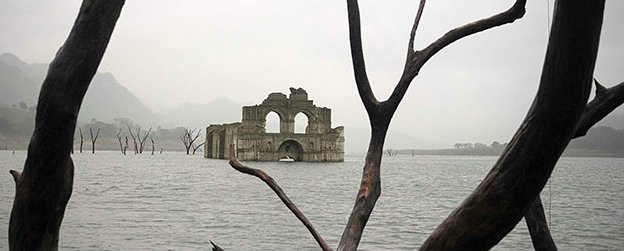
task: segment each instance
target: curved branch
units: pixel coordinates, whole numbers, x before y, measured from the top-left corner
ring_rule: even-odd
[[[230,157],[229,164],[236,170],[242,173],[252,175],[260,179],[266,183],[276,194],[281,200],[291,211],[304,225],[313,236],[319,245],[324,251],[328,251],[332,250],[313,226],[312,224],[300,210],[296,206],[288,197],[285,193],[273,178],[261,170],[248,167],[243,164],[237,159],[234,145],[230,145]]]
[[[574,138],[584,136],[591,127],[601,120],[618,107],[624,102],[624,82],[619,83],[619,84],[609,88],[602,86],[598,81],[594,79],[596,87],[596,95],[592,101],[587,104],[584,114],[579,123]]]
[[[525,10],[526,0],[517,0],[511,8],[503,12],[496,15],[473,22],[451,30],[422,50],[412,53],[408,53],[408,57],[405,64],[404,71],[399,82],[388,100],[389,105],[395,109],[403,98],[411,82],[418,74],[423,65],[435,54],[445,47],[458,40],[467,36],[499,26],[509,23],[511,23],[520,18],[525,14]],[[410,37],[410,46],[413,43]]]
[[[372,90],[367,76],[362,46],[359,8],[357,0],[347,0],[350,44],[355,79],[359,94],[369,116],[369,118],[373,117],[377,112],[375,110],[379,103]]]

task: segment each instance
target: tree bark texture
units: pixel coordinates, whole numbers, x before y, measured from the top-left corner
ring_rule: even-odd
[[[446,220],[442,222],[421,247],[421,250],[489,250],[513,229],[527,211],[546,183],[559,157],[575,133],[577,125],[584,111],[591,88],[591,84],[599,42],[605,0],[579,0],[577,1],[557,1],[555,5],[555,13],[538,93],[524,121],[495,165],[482,182]]]
[[[124,2],[123,0],[84,0],[77,18],[67,39],[50,65],[39,96],[35,121],[35,128],[29,144],[27,158],[22,173],[11,171],[16,183],[16,192],[9,224],[9,250],[58,250],[59,231],[66,206],[72,192],[74,168],[70,155],[77,117],[83,98],[91,80],[96,71],[104,53]]]
[[[495,27],[513,22],[524,15],[526,0],[517,0],[511,8],[496,15],[479,20],[456,28],[448,32],[421,50],[414,50],[414,40],[425,5],[425,0],[421,0],[410,35],[405,66],[401,77],[387,101],[380,101],[376,99],[367,76],[361,38],[359,6],[357,0],[347,0],[350,43],[354,75],[358,92],[369,117],[371,128],[371,137],[366,157],[360,186],[354,206],[338,245],[337,250],[356,250],[367,222],[381,193],[381,187],[380,172],[385,138],[391,119],[412,81],[418,74],[422,66],[434,55],[448,45],[464,37]]]
[[[586,105],[584,114],[580,120],[573,138],[583,137],[591,127],[601,120],[618,107],[624,103],[624,81],[610,88],[606,88],[594,79],[596,90],[596,94],[593,100]],[[539,195],[525,214],[525,219],[530,233],[535,250],[540,251],[551,251],[558,250],[549,230],[546,220],[543,206]]]

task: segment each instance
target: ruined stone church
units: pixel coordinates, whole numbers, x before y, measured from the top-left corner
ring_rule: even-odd
[[[266,99],[259,105],[247,106],[242,107],[242,122],[208,126],[206,130],[206,143],[204,147],[204,158],[229,159],[229,144],[235,144],[237,158],[246,161],[275,161],[289,159],[296,161],[325,162],[339,162],[344,161],[344,128],[340,126],[335,128],[331,128],[331,109],[324,107],[318,107],[309,99],[306,91],[301,88],[290,88],[290,96],[280,93],[270,93]],[[279,133],[266,133],[266,116],[274,111],[280,118]],[[295,116],[300,113],[306,115],[308,122],[304,133],[295,133]]]

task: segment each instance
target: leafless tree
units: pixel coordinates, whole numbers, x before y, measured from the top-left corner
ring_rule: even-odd
[[[130,134],[133,140],[134,151],[136,155],[137,154],[139,153],[139,150],[136,138],[132,131],[132,130],[128,124],[127,125],[126,125]]]
[[[387,149],[386,152],[390,158],[392,155],[393,157],[394,151],[393,149]]]
[[[97,140],[98,136],[99,138],[100,128],[97,129],[97,134],[96,132],[95,138],[92,131],[92,128],[89,128],[90,136],[91,136],[92,150],[92,154],[96,153],[95,152],[95,144]]]
[[[142,154],[143,152],[147,137],[148,137],[152,129],[151,126],[145,135],[143,136],[141,136],[141,131],[140,127],[137,127],[137,137],[139,141],[139,153]]]
[[[126,155],[127,149],[129,144],[128,142],[128,138],[129,137],[125,136],[125,144],[123,148],[123,154]]]
[[[121,153],[125,155],[125,151],[122,143],[122,138],[120,134],[121,134],[122,129],[120,127],[117,134],[116,133],[116,137],[118,140],[119,144]]]
[[[72,192],[74,169],[70,154],[79,111],[84,96],[102,58],[123,5],[124,0],[84,0],[72,29],[66,41],[60,48],[50,65],[40,91],[35,120],[35,127],[22,173],[14,170],[10,171],[16,184],[16,191],[10,218],[8,235],[10,250],[58,250],[59,232],[66,206]]]
[[[80,136],[80,143],[79,152],[82,153],[83,146],[84,142],[83,135],[81,128],[79,128]]]
[[[185,127],[183,133],[180,137],[180,139],[184,145],[186,152],[187,155],[190,154],[190,150],[193,146],[194,142],[201,136],[201,131],[196,129],[190,130],[186,128]]]
[[[128,130],[130,134],[133,139],[135,151],[135,154],[142,154],[146,141],[146,140],[150,133],[152,129],[151,126],[149,129],[146,134],[142,136],[141,133],[141,127],[139,126],[136,127],[136,135],[132,133],[132,131],[129,125],[127,125]],[[138,139],[138,144],[137,142]]]
[[[583,0],[579,1],[556,1],[555,14],[538,92],[529,113],[495,165],[479,186],[466,199],[429,237],[419,249],[424,250],[489,250],[516,226],[525,215],[536,250],[557,250],[545,224],[539,193],[547,181],[560,155],[573,137],[584,134],[590,127],[624,102],[624,82],[607,90],[596,82],[597,94],[594,100],[587,104],[596,57],[604,7],[604,0]],[[357,0],[347,0],[352,58],[357,88],[370,120],[372,132],[360,188],[352,211],[338,246],[337,250],[356,250],[366,223],[381,192],[380,169],[384,141],[391,118],[413,79],[425,63],[436,53],[451,43],[469,35],[514,21],[524,15],[526,0],[519,0],[507,11],[451,30],[422,50],[413,50],[414,40],[426,1],[421,0],[410,36],[406,61],[402,77],[388,100],[378,101],[374,95],[367,77],[362,49],[359,14]],[[231,146],[230,165],[238,171],[256,176],[265,181],[304,224],[324,251],[331,249],[271,177],[259,170],[246,167],[236,159],[235,148]]]
[[[194,146],[196,145],[192,144],[193,151],[193,155],[195,155],[197,149],[198,149],[206,143],[204,142],[201,143],[201,144]]]
[[[151,155],[154,155],[155,147],[155,146],[154,142],[153,137],[150,137],[151,142],[152,146],[152,147]]]

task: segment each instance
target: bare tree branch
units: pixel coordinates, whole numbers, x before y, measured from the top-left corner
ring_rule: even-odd
[[[276,194],[282,201],[291,211],[304,225],[313,236],[319,245],[324,251],[328,251],[332,250],[316,230],[311,223],[305,216],[288,197],[285,193],[273,178],[261,170],[248,167],[239,162],[236,156],[236,153],[234,145],[230,145],[230,158],[229,162],[232,167],[239,172],[255,176],[265,182]]]
[[[223,249],[211,241],[210,242],[212,246],[212,251],[224,251]]]
[[[624,82],[607,89],[594,79],[596,87],[596,95],[592,101],[587,104],[583,115],[578,124],[574,138],[582,137],[594,125],[601,120],[618,107],[624,103]],[[536,251],[558,250],[553,240],[545,219],[545,215],[542,203],[539,195],[525,214],[525,219],[531,236],[533,245]]]
[[[387,101],[379,102],[372,91],[366,71],[362,47],[359,8],[357,0],[347,0],[350,42],[354,73],[358,92],[368,114],[371,126],[371,137],[365,163],[361,182],[354,206],[341,238],[337,250],[356,250],[361,238],[362,233],[370,215],[381,192],[380,169],[384,143],[389,124],[395,112],[409,85],[420,69],[428,60],[432,56],[447,45],[459,39],[472,34],[513,21],[523,16],[526,0],[517,0],[511,9],[497,15],[468,24],[450,31],[422,51],[414,51],[413,47],[415,36],[425,5],[425,0],[421,1],[410,35],[407,57],[404,70],[401,78],[390,97]]]
[[[535,251],[556,251],[557,249],[556,245],[552,237],[545,217],[544,210],[540,196],[538,195],[529,208],[529,209],[524,215],[525,219],[532,241]]]
[[[206,143],[204,142],[200,143],[202,144],[196,145],[198,146],[193,145],[193,155],[195,154],[197,149],[198,149]]]
[[[410,55],[414,53],[415,52],[414,45],[415,35],[418,28],[419,24],[425,5],[425,0],[421,0],[419,6],[412,29],[410,35],[410,37],[408,45],[408,58],[410,58]]]
[[[132,133],[132,129],[131,129],[129,124],[126,124],[126,125],[131,136],[132,137],[134,146],[135,154],[139,154],[138,147],[135,135]]]
[[[98,128],[97,132],[95,136],[95,138],[92,131],[92,128],[89,128],[90,136],[91,136],[92,148],[92,152],[94,155],[95,151],[95,144],[97,140],[97,139],[99,136],[100,128]]]
[[[548,180],[559,157],[576,132],[577,125],[587,104],[598,48],[604,9],[604,1],[556,1],[555,13],[538,92],[524,121],[494,166],[479,186],[442,222],[421,247],[421,250],[455,250],[459,249],[480,250],[487,250],[495,245],[514,228],[530,207]]]
[[[410,53],[413,49],[408,49],[408,54],[403,73],[399,82],[396,86],[387,102],[390,107],[388,110],[394,111],[404,96],[411,82],[418,74],[423,65],[432,57],[443,48],[460,39],[473,34],[506,24],[511,23],[520,18],[525,14],[525,10],[526,0],[517,0],[511,8],[496,15],[467,24],[454,29],[448,32],[425,48],[421,50]],[[410,37],[409,47],[413,47],[413,37]],[[416,22],[418,22],[420,18],[418,14]],[[418,27],[415,22],[414,30]],[[422,1],[421,6],[425,7]]]
[[[624,81],[610,88],[606,88],[600,84],[597,80],[594,79],[596,87],[596,95],[592,101],[587,104],[584,114],[578,125],[577,131],[574,137],[584,136],[591,127],[601,120],[618,107],[624,102]]]

